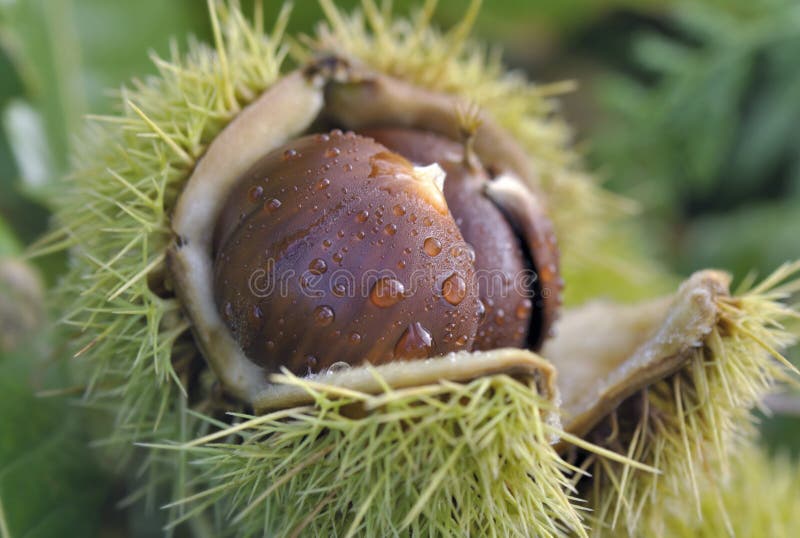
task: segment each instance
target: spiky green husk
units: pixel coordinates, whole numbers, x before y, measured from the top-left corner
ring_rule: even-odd
[[[595,513],[592,518],[596,534],[602,535],[610,529],[640,536],[643,529],[659,524],[664,503],[679,500],[700,515],[702,502],[700,484],[708,481],[720,483],[729,475],[732,459],[744,444],[750,442],[754,432],[752,411],[780,380],[789,381],[788,368],[792,368],[777,352],[796,341],[795,335],[785,329],[785,324],[798,316],[797,312],[782,302],[800,289],[799,263],[782,267],[756,287],[737,296],[718,298],[719,318],[717,324],[683,369],[647,389],[624,404],[641,406],[639,422],[630,431],[607,441],[609,446],[635,460],[659,468],[661,475],[635,472],[625,466],[600,459],[593,464],[589,500]],[[695,500],[693,507],[686,499]]]
[[[40,254],[69,248],[71,267],[56,290],[65,325],[75,328],[73,364],[87,405],[108,411],[113,420],[101,443],[115,447],[114,460],[136,442],[159,440],[188,441],[212,427],[207,416],[219,409],[177,301],[163,292],[164,253],[171,236],[169,217],[181,188],[208,144],[242,108],[280,77],[287,51],[282,35],[289,12],[284,11],[270,37],[264,36],[257,13],[255,27],[246,21],[235,3],[209,2],[216,41],[214,49],[192,41],[185,55],[174,49],[170,59],[153,58],[159,74],[119,91],[119,115],[95,117],[75,156],[75,170],[53,197],[56,231],[36,246]],[[617,206],[585,177],[576,171],[564,124],[552,115],[553,105],[548,97],[559,88],[540,88],[504,72],[497,58],[465,40],[475,9],[450,33],[440,34],[429,26],[434,2],[429,2],[414,23],[378,16],[371,2],[363,3],[372,27],[367,31],[356,14],[350,19],[325,2],[332,30],[322,28],[315,43],[294,49],[299,58],[323,50],[336,39],[337,52],[359,57],[369,65],[433,89],[463,94],[493,113],[542,163],[542,186],[555,185],[549,192],[579,192],[582,196],[569,200],[570,219],[562,219],[560,233],[569,243],[588,230],[602,228],[600,220]],[[540,465],[534,487],[521,494],[538,513],[520,521],[550,521],[577,527],[577,515],[567,506],[562,487],[563,475],[552,456],[537,463],[531,458],[548,454],[545,442],[525,454],[522,467],[499,467],[523,471],[525,465]],[[135,492],[132,498],[163,485],[172,489],[171,498],[184,498],[193,472],[184,459],[146,452],[138,468],[146,488]],[[462,450],[457,461],[470,461],[477,469],[476,453]],[[491,506],[472,508],[467,503],[462,510],[496,510]],[[502,506],[512,511],[505,491]],[[529,497],[539,487],[544,498]],[[242,525],[261,526],[251,518]],[[521,437],[516,443],[534,443]]]
[[[74,171],[53,198],[56,231],[37,246],[39,254],[68,248],[72,256],[71,268],[57,289],[64,323],[76,330],[74,363],[85,383],[85,399],[89,404],[110,409],[116,418],[111,437],[122,444],[177,433],[181,420],[178,409],[186,403],[190,366],[197,357],[191,342],[185,338],[188,326],[174,298],[159,298],[147,281],[163,276],[164,253],[170,237],[169,216],[176,198],[195,163],[208,144],[239,110],[279,78],[287,51],[282,34],[289,13],[285,9],[270,37],[246,21],[236,3],[210,2],[216,48],[192,42],[186,55],[174,50],[169,60],[154,58],[159,74],[119,91],[120,115],[96,117],[77,153]],[[441,35],[429,25],[435,2],[429,2],[413,21],[393,20],[364,1],[369,29],[359,13],[346,17],[329,2],[323,2],[331,22],[309,46],[294,48],[298,59],[334,47],[337,52],[357,57],[373,67],[430,88],[464,95],[489,111],[531,152],[541,170],[541,185],[552,196],[559,235],[563,238],[567,270],[572,252],[586,252],[597,261],[603,258],[573,244],[588,244],[619,205],[576,169],[575,157],[567,148],[568,130],[554,114],[550,96],[560,88],[539,87],[504,71],[497,57],[466,40],[477,2],[453,31]],[[204,399],[206,394],[192,394],[192,400]]]
[[[725,481],[706,476],[699,484],[699,515],[693,505],[687,505],[676,501],[665,505],[657,520],[651,522],[654,536],[682,538],[716,538],[722,536],[748,537],[753,536],[784,537],[800,536],[800,465],[784,455],[772,458],[762,450],[751,445],[735,458],[730,479]]]
[[[210,1],[216,48],[192,42],[186,55],[174,51],[170,60],[154,59],[160,74],[119,92],[120,114],[96,119],[76,157],[75,171],[54,196],[56,231],[38,246],[38,253],[69,249],[73,259],[68,273],[58,288],[64,323],[76,330],[74,363],[88,405],[108,410],[114,421],[107,442],[121,447],[156,439],[183,442],[228,424],[210,419],[219,409],[176,299],[159,297],[165,250],[170,237],[169,215],[185,180],[211,140],[247,104],[279,78],[287,51],[282,39],[286,11],[269,37],[246,21],[237,6]],[[304,413],[287,422],[256,423],[244,433],[245,444],[210,445],[168,453],[149,452],[142,468],[150,488],[166,482],[172,489],[171,497],[181,500],[219,485],[207,499],[222,498],[226,478],[247,478],[226,509],[240,515],[259,495],[270,492],[235,525],[225,526],[225,513],[218,514],[218,528],[262,534],[265,526],[302,522],[313,513],[309,527],[330,535],[323,521],[347,533],[334,508],[348,508],[350,526],[362,507],[373,506],[362,515],[361,525],[385,526],[391,536],[417,505],[422,508],[410,525],[419,532],[471,529],[475,534],[556,534],[568,527],[579,528],[578,515],[565,492],[563,463],[550,451],[547,434],[533,429],[543,403],[515,391],[519,405],[501,408],[499,399],[468,395],[469,400],[482,403],[475,418],[460,414],[459,405],[444,406],[429,398],[421,405],[386,401],[406,413],[439,413],[442,420],[414,423],[415,444],[402,447],[417,465],[398,466],[376,447],[388,447],[402,427],[403,414],[376,410],[362,422],[346,418],[333,400],[323,401],[325,413]],[[463,95],[491,113],[531,155],[539,172],[539,187],[547,194],[563,253],[563,266],[573,300],[591,295],[598,288],[593,274],[603,273],[602,294],[627,297],[631,281],[643,283],[633,295],[656,294],[663,281],[656,269],[621,246],[609,222],[628,211],[628,204],[606,193],[581,171],[568,145],[569,132],[554,111],[551,95],[564,89],[560,86],[539,87],[504,71],[496,56],[465,40],[475,9],[469,10],[463,23],[447,34],[438,34],[429,24],[435,2],[429,2],[413,21],[393,20],[365,0],[363,15],[346,16],[324,1],[331,27],[321,29],[316,39],[294,50],[298,59],[333,47],[376,68],[427,88]],[[684,420],[683,432],[695,426],[704,434],[719,437],[706,427],[714,417],[724,432],[738,416],[730,409]],[[309,433],[318,430],[322,416],[331,433],[315,440],[343,439],[313,465],[299,468],[314,453]],[[686,454],[686,447],[667,444],[673,436],[658,434],[651,446],[668,446],[651,459],[658,464]],[[272,452],[295,464],[276,469],[298,470],[271,492],[263,481],[277,477],[265,462],[281,463]],[[738,335],[730,352],[739,357],[752,351],[753,339],[720,330],[720,340]],[[369,472],[349,474],[347,483],[321,481],[341,478],[334,457]],[[720,355],[705,355],[696,369],[711,377]],[[669,480],[661,479],[641,485],[644,498],[651,499]],[[346,497],[328,496],[339,485],[363,501],[352,509]],[[751,332],[769,341],[773,332],[762,334],[765,319],[755,319]],[[373,443],[359,464],[347,447],[366,446]],[[204,496],[185,515],[199,517],[207,500]],[[494,416],[505,416],[493,432],[480,430]],[[308,493],[296,507],[281,503],[301,491]],[[753,401],[755,394],[741,396],[731,383],[732,401]],[[366,437],[381,416],[385,423],[380,436]],[[494,379],[496,395],[510,391],[513,385]],[[600,514],[611,514],[607,499],[617,495],[603,495]],[[687,396],[683,414],[695,413],[692,397]],[[474,433],[461,439],[451,435],[455,427]],[[732,366],[731,377],[748,363],[724,361]],[[702,394],[687,382],[680,394]],[[191,453],[199,455],[198,469],[186,463]],[[752,318],[765,304],[761,302],[746,310]],[[455,520],[448,494],[459,500]],[[485,445],[463,444],[476,438],[488,439]],[[173,508],[176,519],[184,508],[181,503]],[[435,466],[422,466],[433,453]],[[442,385],[438,390],[455,391],[454,386]]]
[[[560,536],[572,532],[583,536],[581,515],[569,496],[568,468],[549,443],[560,430],[545,419],[553,404],[537,395],[535,387],[501,375],[460,384],[446,382],[374,395],[358,394],[348,397],[326,392],[324,385],[289,376],[282,381],[301,386],[314,394],[315,404],[256,417],[238,416],[243,422],[187,445],[166,447],[188,455],[200,473],[189,487],[195,493],[175,504],[185,509],[184,519],[213,508],[216,534],[243,536],[520,536]],[[353,409],[354,405],[365,407],[365,412]]]
[[[183,338],[189,328],[175,299],[158,297],[149,284],[163,285],[165,249],[171,238],[169,215],[178,194],[195,163],[210,142],[238,111],[279,77],[286,50],[281,40],[288,13],[280,17],[270,38],[247,22],[239,10],[220,4],[213,10],[217,48],[193,42],[184,56],[174,50],[170,61],[153,57],[160,76],[137,82],[119,92],[120,115],[95,118],[76,158],[75,170],[54,196],[56,231],[40,244],[38,254],[68,248],[72,256],[70,270],[55,291],[60,295],[63,323],[76,329],[74,364],[85,384],[85,399],[92,405],[111,409],[116,418],[111,439],[126,445],[135,440],[172,435],[181,422],[178,409],[185,404],[190,365],[197,355],[193,345]]]

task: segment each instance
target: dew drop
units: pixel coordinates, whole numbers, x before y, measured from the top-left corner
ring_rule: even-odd
[[[525,298],[518,304],[515,310],[515,314],[518,320],[522,320],[526,319],[532,310],[532,304],[531,299]]]
[[[423,220],[423,224],[426,226],[432,226],[433,222],[433,220],[429,217],[425,216]]]
[[[284,160],[288,160],[296,158],[299,156],[298,152],[294,149],[289,149],[285,151],[284,150],[283,157]]]
[[[268,340],[265,345],[268,351],[272,351],[275,349],[275,345],[274,341],[270,340]]]
[[[458,273],[454,273],[442,282],[442,295],[447,302],[455,306],[461,303],[465,297],[467,293],[466,281]]]
[[[259,320],[262,319],[263,315],[263,311],[262,310],[258,305],[254,305],[252,309],[252,316],[255,320]]]
[[[540,269],[540,275],[543,280],[550,280],[556,275],[557,271],[557,267],[553,263],[549,263],[548,265]]]
[[[407,327],[395,345],[394,352],[396,358],[407,359],[418,359],[430,357],[433,347],[433,339],[429,331],[418,322],[414,322]]]
[[[425,253],[429,256],[434,257],[438,255],[442,250],[442,246],[440,241],[433,237],[428,237],[423,244],[423,249]]]
[[[332,258],[334,262],[339,263],[341,263],[343,259],[343,254],[340,252],[336,252],[338,253],[333,254]]]
[[[475,250],[473,246],[467,243],[465,245],[465,251],[467,258],[470,263],[474,263],[476,258],[476,255]]]
[[[331,374],[350,370],[351,366],[346,362],[342,361],[339,361],[332,364],[326,371]]]
[[[377,281],[370,292],[370,301],[376,306],[383,308],[387,308],[393,306],[403,299],[405,291],[404,285],[396,279],[386,277]]]
[[[477,314],[479,321],[480,322],[484,320],[486,316],[486,307],[483,302],[482,300],[478,299],[477,302]]]
[[[355,345],[360,343],[362,338],[360,334],[357,332],[352,332],[349,337],[349,341],[350,343]]]
[[[327,270],[327,264],[323,259],[319,258],[315,258],[310,262],[308,267],[309,271],[313,274],[318,275],[324,274]]]
[[[352,164],[348,163],[347,163],[343,165],[343,170],[346,172],[350,172],[354,169],[353,168]]]
[[[404,269],[406,266],[406,261],[402,260],[401,260],[397,262],[397,267],[400,269]]]
[[[262,198],[264,190],[261,186],[257,185],[252,187],[248,190],[248,199],[253,203],[257,203]]]
[[[316,137],[316,141],[319,142],[326,142],[330,140],[330,136],[327,134],[318,134]]]
[[[231,318],[233,315],[233,307],[231,303],[230,302],[226,302],[224,306],[224,314],[227,318]]]
[[[280,208],[282,204],[281,201],[275,198],[269,199],[264,205],[264,209],[269,213],[273,212]]]
[[[469,263],[474,263],[475,259],[475,251],[473,247],[468,243],[460,243],[450,248],[450,253],[452,257],[459,258],[465,257]],[[506,279],[508,277],[505,275],[502,276]]]
[[[313,374],[316,370],[318,365],[318,360],[315,356],[311,355],[306,355],[305,361],[309,374]]]
[[[392,236],[396,234],[397,230],[397,226],[394,224],[387,224],[384,229],[385,233]]]
[[[326,305],[316,307],[313,313],[315,323],[320,326],[329,326],[333,322],[335,318],[335,314],[332,308]]]
[[[332,245],[332,242],[330,240],[326,239],[322,242],[323,247],[328,248]]]
[[[356,219],[359,223],[363,223],[367,221],[369,217],[369,213],[367,210],[363,210],[356,215]]]
[[[344,286],[346,285],[342,283],[338,283],[333,286],[332,290],[333,294],[339,297],[343,297],[346,295],[347,291],[347,286]]]
[[[469,339],[470,338],[466,335],[462,335],[456,339],[456,344],[460,346],[465,346]]]
[[[494,320],[497,325],[501,326],[505,324],[506,318],[505,311],[502,309],[498,309],[495,315]]]
[[[329,179],[327,178],[321,178],[317,183],[317,187],[316,185],[317,190],[323,190],[327,188],[330,184],[331,183]]]
[[[399,204],[393,207],[393,214],[396,216],[401,216],[405,215],[406,211],[405,207]]]
[[[340,155],[341,154],[341,150],[339,148],[335,147],[329,147],[325,152],[325,156],[328,158],[334,158]]]

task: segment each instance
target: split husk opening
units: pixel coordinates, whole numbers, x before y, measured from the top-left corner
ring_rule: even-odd
[[[363,15],[348,16],[324,1],[330,22],[298,57],[301,65],[332,51],[355,71],[371,73],[372,82],[342,81],[325,89],[301,70],[286,74],[285,11],[268,38],[247,22],[235,4],[212,3],[216,47],[193,45],[187,54],[155,60],[160,76],[120,93],[121,115],[99,118],[76,158],[78,165],[54,201],[58,230],[36,247],[39,253],[70,249],[73,261],[57,291],[64,324],[75,329],[73,366],[84,386],[84,404],[107,410],[114,420],[109,443],[125,450],[136,443],[159,446],[145,452],[144,492],[167,488],[173,524],[190,519],[218,534],[403,534],[552,536],[624,528],[634,535],[663,500],[690,491],[699,499],[705,474],[727,469],[730,454],[749,439],[750,410],[786,371],[770,354],[793,342],[783,323],[797,314],[783,303],[797,288],[796,267],[786,267],[749,292],[732,296],[721,273],[700,273],[683,286],[675,297],[629,306],[593,304],[565,313],[556,338],[541,353],[549,363],[526,352],[504,350],[477,357],[471,367],[512,360],[514,378],[497,370],[450,379],[418,377],[412,387],[384,381],[392,375],[366,366],[357,373],[372,385],[332,384],[282,375],[272,380],[288,394],[303,394],[279,412],[260,400],[266,379],[248,370],[214,319],[206,320],[209,337],[188,338],[188,329],[204,322],[182,309],[198,300],[194,313],[214,310],[202,292],[171,296],[169,279],[161,286],[148,285],[148,276],[162,274],[175,229],[187,255],[173,262],[172,273],[186,273],[178,264],[202,268],[208,229],[192,220],[206,212],[175,209],[188,177],[213,163],[212,147],[236,121],[251,136],[276,143],[304,131],[328,99],[343,126],[369,125],[379,110],[356,106],[366,92],[370,103],[402,103],[417,115],[416,124],[457,138],[454,103],[475,103],[486,116],[481,125],[489,140],[513,139],[513,145],[475,142],[487,161],[501,161],[546,198],[561,245],[568,303],[592,294],[598,277],[609,295],[647,299],[669,282],[613,231],[629,205],[599,188],[579,167],[568,146],[568,130],[553,112],[552,87],[535,86],[505,72],[496,60],[465,39],[475,3],[461,26],[444,35],[430,29],[431,2],[409,24],[391,20],[365,1]],[[247,124],[245,107],[270,103],[282,84],[295,86],[281,97],[309,104],[302,115],[289,117],[279,133],[260,123]],[[217,354],[216,375],[242,400],[256,403],[263,415],[219,397],[218,387],[197,353]],[[264,149],[242,147],[240,170]],[[552,418],[559,413],[558,390],[563,398],[563,428]],[[416,88],[437,98],[416,103]],[[661,474],[634,469],[634,462],[658,468]],[[547,388],[554,367],[557,391]]]

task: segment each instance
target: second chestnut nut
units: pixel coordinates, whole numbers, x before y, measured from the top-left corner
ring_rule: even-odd
[[[468,162],[459,143],[425,132],[378,130],[361,134],[334,130],[327,134],[306,135],[268,153],[235,182],[216,224],[213,241],[215,301],[220,314],[247,357],[270,373],[284,367],[298,375],[321,372],[340,362],[353,366],[432,357],[461,350],[538,346],[545,306],[536,289],[521,290],[509,283],[521,271],[535,267],[527,244],[518,237],[520,231],[480,190],[489,179],[474,155]]]

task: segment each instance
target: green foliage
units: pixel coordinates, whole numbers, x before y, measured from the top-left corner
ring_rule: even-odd
[[[679,252],[689,242],[678,263],[683,271],[706,265],[734,267],[740,275],[754,266],[765,269],[800,254],[800,242],[787,238],[785,231],[796,227],[796,210],[800,193],[800,99],[800,6],[790,0],[727,1],[681,3],[665,22],[669,32],[640,34],[632,46],[637,73],[616,77],[606,83],[601,97],[611,118],[594,135],[594,156],[614,185],[646,203],[649,211],[671,220]],[[715,213],[715,217],[692,222],[694,215]],[[774,245],[765,245],[764,237],[777,237]]]
[[[0,257],[5,256],[9,256],[13,254],[18,254],[20,247],[10,228],[3,218],[0,216]]]
[[[10,536],[16,537],[43,538],[57,536],[91,536],[96,533],[103,515],[101,509],[106,493],[106,483],[93,461],[86,437],[81,432],[79,413],[65,405],[63,400],[39,398],[33,394],[32,380],[41,375],[34,365],[38,352],[29,349],[10,356],[0,356],[0,415],[2,422],[0,429],[0,503],[2,507],[0,521],[4,521]]]

